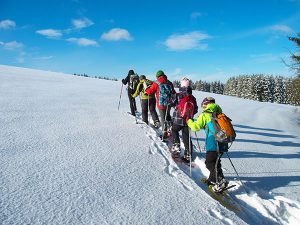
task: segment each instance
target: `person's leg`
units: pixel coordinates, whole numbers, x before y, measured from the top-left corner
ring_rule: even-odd
[[[180,143],[179,132],[182,128],[182,126],[175,124],[173,124],[172,129],[173,144],[178,144],[180,147]]]
[[[206,162],[205,160],[206,167],[210,172],[210,174],[208,178],[208,181],[211,182],[216,183],[216,175],[215,168],[216,164],[217,156],[218,155],[216,151],[209,151],[207,152],[206,153]]]
[[[165,123],[166,121],[165,120],[166,110],[164,109],[159,109],[160,118],[161,122],[162,130],[163,132],[167,130],[166,124]]]
[[[219,153],[219,158],[217,164],[217,171],[218,181],[221,181],[224,177],[221,165],[221,158],[223,154],[224,153]]]
[[[162,133],[162,138],[163,142],[165,139],[166,141],[168,137],[167,128],[168,128],[167,125],[167,121],[165,119],[166,113],[166,109],[159,109],[160,117],[161,121]]]
[[[182,137],[185,148],[184,154],[185,156],[189,155],[192,160],[192,156],[193,148],[192,142],[189,138],[189,130],[188,126],[183,126],[182,129]],[[189,149],[190,148],[192,149]]]
[[[134,116],[136,116],[135,112],[136,110],[136,106],[134,106],[135,102],[135,99],[131,96],[131,92],[132,91],[128,90],[128,95],[130,106],[131,114]]]
[[[166,113],[167,113],[166,119],[168,122],[172,122],[171,116],[170,113],[171,107],[167,107]]]
[[[136,101],[134,97],[133,99],[132,97],[133,105],[135,112],[137,111]]]
[[[156,111],[156,102],[155,98],[150,98],[149,101],[149,107],[152,118],[154,122],[157,121],[159,121],[158,115]]]
[[[142,115],[142,119],[147,125],[148,123],[148,101],[147,99],[143,99],[141,101]]]

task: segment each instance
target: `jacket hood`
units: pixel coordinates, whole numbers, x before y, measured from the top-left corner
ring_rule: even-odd
[[[158,77],[157,80],[159,83],[166,83],[167,82],[167,78],[166,75],[162,75]]]
[[[134,71],[135,70],[129,70],[128,75],[132,75],[135,74]]]
[[[210,103],[210,105],[209,103],[203,111],[203,112],[214,113],[212,112],[222,113],[222,109],[221,108],[218,104],[214,103]]]

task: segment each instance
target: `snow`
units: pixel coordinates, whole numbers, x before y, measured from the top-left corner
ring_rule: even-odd
[[[73,76],[66,74],[0,65],[0,224],[300,224],[300,167],[299,108],[293,106],[259,102],[208,93],[193,91],[199,103],[207,95],[215,97],[227,115],[232,118],[238,135],[229,152],[230,158],[243,184],[239,180],[227,156],[222,157],[222,164],[226,178],[236,185],[229,192],[242,210],[238,213],[228,210],[208,195],[205,185],[200,182],[200,178],[208,174],[204,162],[204,131],[197,132],[199,144],[196,162],[198,167],[192,170],[192,178],[187,168],[177,166],[172,160],[165,144],[161,142],[153,129],[142,123],[139,116],[138,123],[128,114],[129,108],[127,94],[124,88],[119,111],[118,106],[121,86],[119,82]],[[193,143],[198,146],[194,132]]]

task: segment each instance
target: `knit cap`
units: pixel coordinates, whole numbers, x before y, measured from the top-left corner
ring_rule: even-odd
[[[190,86],[190,79],[189,79],[186,77],[185,77],[181,79],[181,87],[186,87]]]
[[[204,98],[201,104],[202,106],[205,105],[209,104],[210,103],[215,103],[215,99],[212,97],[208,97]]]
[[[163,71],[162,70],[158,70],[156,74],[156,76],[157,78],[163,75],[165,75]]]
[[[146,79],[146,76],[144,75],[140,75],[139,79],[141,80]]]

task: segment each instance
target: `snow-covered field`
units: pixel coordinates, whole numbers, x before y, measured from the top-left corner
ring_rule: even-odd
[[[118,107],[121,86],[121,82],[110,81],[80,77],[50,72],[0,65],[0,224],[254,224],[300,224],[300,167],[299,108],[292,106],[258,102],[226,96],[194,91],[199,104],[206,95],[215,97],[225,113],[232,118],[237,132],[237,139],[230,149],[229,155],[244,185],[240,183],[228,158],[225,155],[222,161],[226,178],[237,185],[230,193],[242,209],[240,213],[229,211],[208,195],[205,186],[198,181],[207,174],[203,159],[204,136],[203,131],[197,133],[200,145],[197,149],[199,157],[196,161],[199,167],[192,170],[192,178],[173,162],[165,144],[160,142],[155,131],[143,123],[135,124],[135,119],[128,114],[129,106],[125,89],[123,93],[119,112]],[[198,145],[193,133],[194,145]]]

